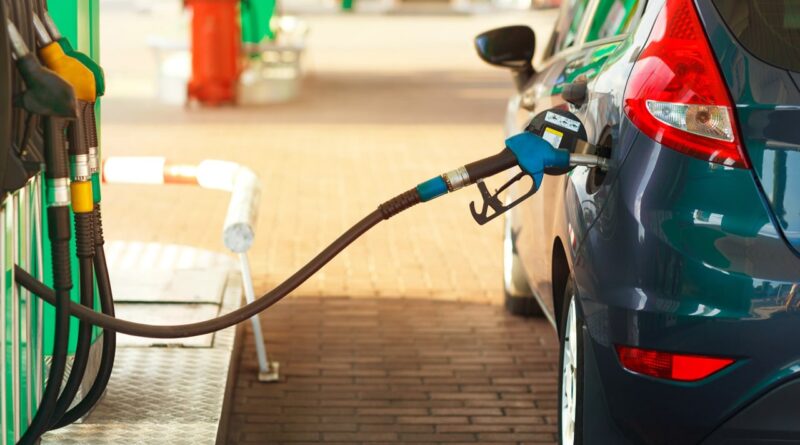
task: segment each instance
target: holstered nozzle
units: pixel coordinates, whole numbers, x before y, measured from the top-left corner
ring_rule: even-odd
[[[60,117],[73,119],[77,117],[77,102],[73,87],[54,72],[42,66],[32,53],[16,60],[17,67],[26,85],[26,90],[15,97],[15,105],[20,107],[31,113],[46,116]]]

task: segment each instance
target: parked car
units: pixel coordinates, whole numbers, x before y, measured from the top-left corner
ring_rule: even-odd
[[[505,246],[507,303],[511,310],[528,314],[539,311],[556,327],[561,341],[559,392],[559,439],[561,444],[755,444],[800,443],[800,29],[800,0],[565,0],[541,62],[531,65],[536,39],[527,27],[508,27],[486,32],[475,40],[482,59],[512,70],[519,92],[510,100],[506,126],[508,135],[521,131],[535,114],[554,108],[573,112],[585,127],[589,142],[614,165],[607,171],[580,167],[563,176],[547,176],[537,194],[508,214]]]

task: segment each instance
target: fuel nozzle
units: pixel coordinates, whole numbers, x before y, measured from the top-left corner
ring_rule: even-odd
[[[43,24],[53,41],[59,44],[66,55],[78,61],[91,71],[94,76],[96,93],[96,97],[102,97],[105,92],[105,77],[103,68],[88,55],[79,51],[75,50],[70,41],[60,33],[60,31],[49,13],[45,11],[42,18]]]
[[[93,198],[92,193],[92,173],[90,165],[90,156],[92,152],[96,153],[96,144],[92,135],[96,133],[96,126],[94,108],[97,97],[97,83],[94,75],[91,70],[78,60],[67,54],[59,43],[54,41],[54,37],[61,37],[53,23],[51,27],[56,30],[54,36],[38,15],[33,13],[33,23],[39,45],[38,54],[46,66],[54,71],[73,86],[78,102],[78,111],[77,122],[70,124],[67,129],[67,133],[69,141],[69,152],[72,169],[72,181],[70,185],[73,211],[77,213],[92,213]]]
[[[45,10],[38,22],[51,40],[59,45],[65,55],[79,62],[92,73],[95,87],[94,95],[95,99],[104,95],[105,91],[105,76],[102,67],[89,56],[75,49],[67,38],[63,36],[48,11]],[[88,148],[88,169],[92,179],[94,202],[98,203],[100,199],[99,156],[99,141],[97,129],[95,109],[92,105],[82,108],[83,118],[84,135]]]
[[[483,225],[511,209],[537,192],[541,185],[545,174],[555,175],[567,173],[572,167],[579,166],[595,167],[606,170],[610,165],[608,159],[594,154],[590,144],[586,140],[586,133],[579,120],[570,113],[559,110],[550,110],[533,119],[535,123],[539,119],[547,123],[542,126],[530,127],[525,131],[506,140],[506,147],[498,154],[469,164],[420,184],[416,190],[422,203],[473,184],[477,184],[484,200],[479,211],[474,202],[470,204],[471,213],[477,223]],[[503,192],[526,176],[530,177],[533,183],[530,189],[508,204],[504,204],[500,197]],[[489,192],[484,179],[510,169],[518,165],[521,170],[493,193]]]
[[[15,97],[15,104],[31,113],[43,116],[51,116],[67,118],[73,118],[77,116],[76,98],[72,86],[57,74],[41,65],[36,57],[30,51],[16,27],[11,21],[7,19],[7,28],[17,68],[26,86],[26,90]]]

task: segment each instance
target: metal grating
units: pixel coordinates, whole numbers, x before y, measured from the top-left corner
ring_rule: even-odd
[[[215,443],[221,415],[230,362],[233,352],[235,326],[215,334],[210,348],[160,347],[121,347],[118,351],[114,372],[104,399],[83,422],[46,434],[42,444],[121,445],[150,444],[158,443],[198,445]],[[227,276],[220,314],[224,314],[239,306],[242,296],[241,274],[233,269]]]

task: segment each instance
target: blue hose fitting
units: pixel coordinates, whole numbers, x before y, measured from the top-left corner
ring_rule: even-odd
[[[446,182],[440,175],[418,185],[416,188],[418,194],[421,202],[426,202],[448,193],[448,188]]]

